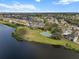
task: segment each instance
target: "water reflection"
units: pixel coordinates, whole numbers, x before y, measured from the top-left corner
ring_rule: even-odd
[[[4,25],[0,24],[0,30],[1,28],[0,33],[0,59],[79,59],[79,53],[78,53],[71,51],[67,50],[60,46],[61,47],[57,46],[54,46],[50,45],[42,44],[31,42],[19,42],[14,39],[11,35],[12,31],[16,30],[12,28]]]

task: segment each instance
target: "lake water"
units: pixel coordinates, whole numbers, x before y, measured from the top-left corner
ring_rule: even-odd
[[[0,59],[79,59],[79,53],[74,52],[63,48],[64,47],[58,47],[50,45],[41,44],[32,42],[22,42],[18,41],[12,37],[11,33],[16,29],[14,29],[5,25],[0,24]]]
[[[51,37],[52,34],[49,32],[47,31],[45,32],[39,33],[44,36]]]

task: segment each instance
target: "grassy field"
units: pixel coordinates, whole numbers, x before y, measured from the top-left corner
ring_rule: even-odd
[[[0,24],[2,24],[12,27],[16,28],[17,26],[18,25],[14,24],[8,22],[0,21]]]
[[[18,40],[26,40],[27,41],[39,42],[39,43],[43,43],[43,44],[60,45],[60,46],[63,46],[71,50],[73,50],[79,52],[79,45],[73,42],[68,40],[55,40],[55,39],[52,39],[45,36],[43,36],[39,33],[44,31],[38,29],[38,30],[33,30],[27,27],[24,28],[24,27],[18,27],[14,33],[16,37],[18,38]],[[28,32],[23,35],[18,35],[23,33],[20,33],[21,32],[21,30],[19,30],[23,28],[23,29],[26,29],[26,32]],[[19,34],[18,34],[19,33]]]

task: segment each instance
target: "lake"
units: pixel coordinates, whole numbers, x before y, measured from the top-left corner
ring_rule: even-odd
[[[79,53],[77,53],[73,51],[68,50],[63,47],[58,47],[51,45],[37,43],[31,42],[25,41],[27,42],[22,41],[21,43],[21,41],[17,41],[17,40],[13,38],[11,34],[15,29],[7,26],[5,25],[0,24],[0,59],[79,59]]]

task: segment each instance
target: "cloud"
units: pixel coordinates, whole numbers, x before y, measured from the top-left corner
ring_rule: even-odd
[[[60,0],[55,4],[69,4],[77,2],[79,2],[79,0]]]
[[[36,2],[40,2],[42,0],[35,0]]]
[[[7,12],[8,10],[11,11],[35,11],[39,9],[35,8],[37,7],[31,4],[26,4],[16,3],[10,4],[0,3],[0,10],[1,8],[6,9]]]

